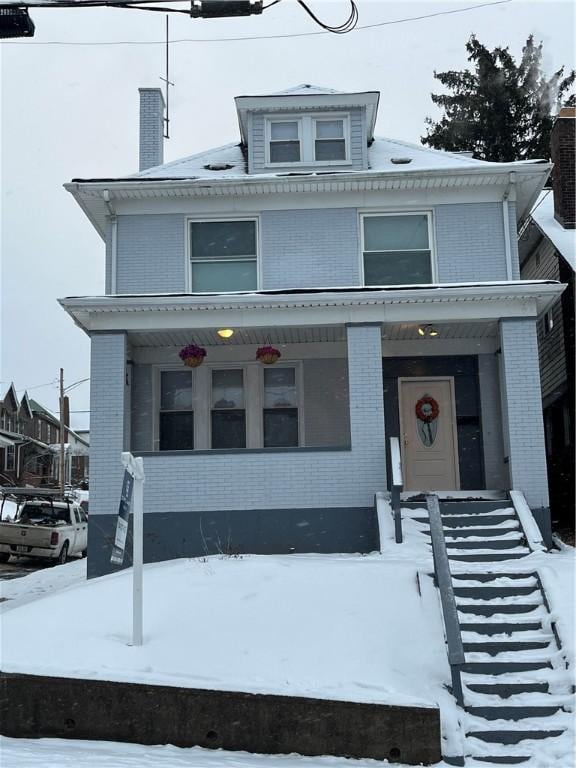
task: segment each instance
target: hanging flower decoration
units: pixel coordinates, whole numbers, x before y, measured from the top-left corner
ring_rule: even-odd
[[[280,351],[276,348],[270,345],[266,345],[257,349],[256,355],[256,359],[260,362],[268,365],[276,363],[281,356]]]
[[[192,343],[185,346],[179,352],[179,356],[186,366],[194,368],[202,364],[207,354],[206,349]]]
[[[417,401],[415,408],[415,412],[418,419],[423,422],[428,424],[433,421],[438,417],[440,411],[438,403],[434,398],[428,395],[425,395]]]

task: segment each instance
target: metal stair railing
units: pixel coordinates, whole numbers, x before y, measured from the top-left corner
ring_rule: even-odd
[[[390,437],[390,457],[392,477],[391,504],[394,519],[395,537],[396,543],[402,543],[403,539],[400,499],[401,493],[403,489],[402,466],[399,439],[396,437]]]
[[[454,593],[449,562],[440,512],[438,496],[430,493],[426,498],[429,517],[434,565],[435,580],[440,594],[451,673],[453,694],[460,706],[464,707],[461,677],[462,666],[466,663],[460,628],[457,606]]]

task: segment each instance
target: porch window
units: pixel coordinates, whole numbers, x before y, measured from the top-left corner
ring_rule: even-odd
[[[191,283],[193,292],[218,292],[251,291],[257,289],[257,251],[256,220],[192,222],[190,239],[191,247]]]
[[[159,432],[159,450],[190,450],[194,448],[194,423],[192,379],[192,371],[169,370],[160,372],[160,409]]]
[[[244,370],[239,369],[212,370],[212,399],[211,422],[211,448],[216,449],[246,448],[246,418],[244,388]]]
[[[363,248],[364,282],[365,286],[377,286],[411,284],[424,284],[432,282],[431,248],[429,231],[431,219],[427,213],[420,214],[369,215],[363,216]]]
[[[296,368],[284,367],[264,370],[264,402],[263,417],[264,447],[297,447],[299,442],[297,395],[296,384]]]

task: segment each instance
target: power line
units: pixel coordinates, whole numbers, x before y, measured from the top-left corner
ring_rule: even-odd
[[[510,3],[514,0],[496,0],[470,6],[443,11],[370,24],[356,26],[353,32],[369,29],[413,22],[444,16],[457,14]],[[313,32],[291,33],[272,35],[261,35],[220,38],[184,38],[170,40],[171,44],[192,43],[211,43],[251,41],[309,37],[330,34],[328,31],[323,30]],[[165,45],[165,40],[149,41],[131,41],[127,40],[119,41],[33,41],[19,40],[17,41],[3,41],[3,45],[44,45],[77,46],[88,47],[92,46],[143,45]]]

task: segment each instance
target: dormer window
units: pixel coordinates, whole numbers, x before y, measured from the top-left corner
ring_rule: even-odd
[[[348,115],[322,114],[324,115],[306,115],[280,118],[270,117],[266,119],[266,166],[316,165],[337,165],[350,163],[349,138],[349,122]]]
[[[276,163],[283,164],[296,162],[300,162],[301,157],[300,146],[300,121],[295,120],[293,121],[275,121],[270,123],[270,163]]]

